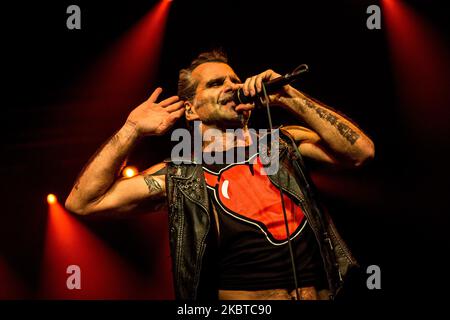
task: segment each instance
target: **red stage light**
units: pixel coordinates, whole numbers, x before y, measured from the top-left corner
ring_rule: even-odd
[[[48,194],[47,199],[48,204],[55,204],[57,201],[57,199],[55,195],[53,194]]]
[[[127,178],[130,178],[138,174],[138,171],[136,167],[132,166],[128,166],[124,168],[122,172],[122,175]]]
[[[57,201],[54,205],[49,206],[49,211],[43,260],[40,297],[47,299],[120,299],[139,298],[140,282],[136,274],[121,257],[98,238],[78,220],[64,209]],[[69,276],[68,267],[75,265],[81,269],[81,289],[70,289],[67,284]]]
[[[3,260],[1,256],[0,257],[0,300],[25,299],[27,294],[25,287],[21,279],[17,275],[15,271]]]
[[[111,117],[122,117],[125,111],[145,97],[153,90],[152,86],[159,62],[159,57],[163,40],[165,26],[170,5],[170,1],[161,1],[128,32],[115,44],[109,49],[106,55],[101,58],[90,72],[81,87],[81,94],[85,94],[88,100],[81,109],[90,116],[98,114],[104,120],[106,116]]]
[[[85,137],[92,142],[92,137],[101,136],[117,127],[121,124],[125,115],[149,96],[156,86],[154,82],[160,60],[160,55],[166,22],[171,2],[167,1],[160,1],[133,26],[116,41],[89,67],[83,76],[71,86],[74,90],[70,93],[71,97],[56,118],[64,119],[71,118],[70,123],[74,126],[70,129],[71,135],[78,138]]]
[[[448,109],[450,98],[448,87],[450,82],[450,55],[443,38],[425,19],[420,16],[402,1],[398,0],[383,0],[382,4],[387,34],[389,40],[400,99],[405,108],[404,113],[406,119],[412,124],[411,128],[419,130],[422,136],[426,129],[428,139],[433,133],[437,136],[442,135],[441,130],[447,130],[450,113]]]

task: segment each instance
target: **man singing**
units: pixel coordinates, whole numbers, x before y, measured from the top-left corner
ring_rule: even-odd
[[[320,208],[303,162],[304,157],[338,166],[357,167],[374,157],[374,144],[353,122],[337,112],[288,85],[268,96],[270,107],[284,109],[306,126],[283,126],[279,127],[278,150],[269,154],[276,157],[279,164],[276,174],[269,174],[265,171],[263,155],[257,148],[252,148],[257,142],[247,125],[254,104],[237,104],[232,96],[240,88],[246,96],[254,97],[262,94],[262,83],[281,76],[270,69],[242,82],[229,65],[225,55],[217,50],[199,55],[187,68],[180,71],[178,85],[178,95],[157,102],[162,89],[156,89],[149,98],[130,113],[124,125],[105,143],[84,168],[66,201],[66,209],[81,215],[117,212],[133,212],[143,207],[153,209],[162,204],[168,204],[170,245],[176,298],[181,299],[247,299],[287,300],[296,299],[312,300],[333,298],[341,288],[347,271],[357,263],[337,232],[330,217]],[[142,137],[165,134],[183,114],[190,125],[205,135],[213,130],[215,139],[201,143],[203,155],[216,159],[232,159],[235,154],[244,154],[244,159],[205,163],[195,158],[181,163],[172,159],[159,163],[131,178],[116,178],[127,156]],[[241,135],[230,134],[230,129],[238,129]]]

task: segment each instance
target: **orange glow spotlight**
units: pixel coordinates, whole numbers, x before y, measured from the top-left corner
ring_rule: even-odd
[[[127,178],[130,178],[136,175],[137,175],[138,171],[136,167],[132,166],[128,166],[124,168],[122,172],[122,175]]]
[[[55,195],[53,194],[48,194],[47,199],[48,204],[55,204],[57,201],[57,199]]]

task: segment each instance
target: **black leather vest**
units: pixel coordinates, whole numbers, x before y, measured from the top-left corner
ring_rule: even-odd
[[[211,227],[208,195],[201,164],[191,163],[176,164],[170,160],[166,160],[167,168],[166,181],[167,197],[169,212],[169,232],[175,293],[177,299],[190,300],[197,299],[199,281],[202,270],[203,257],[208,244],[206,240]],[[298,200],[307,219],[314,233],[318,243],[327,277],[330,294],[332,300],[343,284],[343,280],[349,269],[358,265],[344,242],[339,235],[329,215],[320,208],[316,200],[314,188],[310,179],[306,172],[301,155],[293,139],[288,133],[281,128],[280,132],[279,157],[279,174],[267,176],[279,188],[281,183],[282,190]]]

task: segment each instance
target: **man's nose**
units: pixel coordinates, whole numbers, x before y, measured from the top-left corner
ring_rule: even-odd
[[[233,82],[229,79],[226,79],[224,83],[224,92],[236,91],[240,88],[239,84],[237,84]]]

